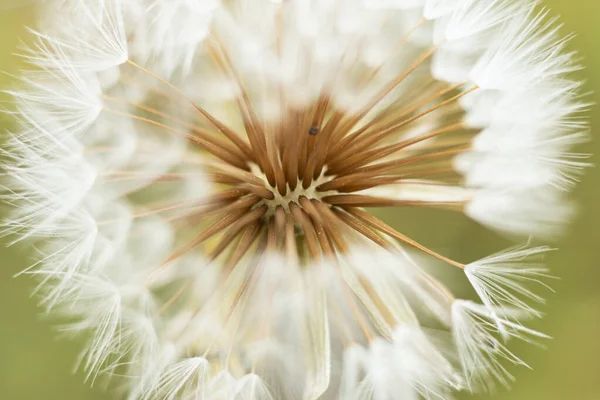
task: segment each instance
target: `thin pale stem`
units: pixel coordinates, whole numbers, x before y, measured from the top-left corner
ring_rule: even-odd
[[[402,234],[372,215],[365,211],[358,208],[349,208],[346,210],[364,223],[372,228],[385,234],[399,241],[417,249],[425,253],[460,269],[464,269],[466,265],[453,260],[439,254]]]
[[[245,154],[252,155],[250,149],[247,144],[244,143],[238,135],[222,123],[211,114],[201,107],[180,89],[176,86],[170,83],[170,82],[154,73],[128,59],[127,64],[137,69],[162,83],[178,94],[187,101],[221,132],[225,135]]]
[[[448,202],[436,202],[416,200],[400,200],[387,198],[383,198],[365,195],[355,194],[341,194],[337,195],[325,196],[322,200],[329,204],[337,206],[364,207],[414,207],[412,206],[442,208],[453,205],[463,205],[464,201]]]
[[[439,47],[435,46],[425,52],[404,72],[391,82],[361,109],[357,112],[346,122],[339,128],[342,132],[348,132],[358,123],[392,91],[408,78],[411,74],[431,57]]]
[[[374,119],[367,123],[359,129],[343,138],[338,138],[340,139],[332,149],[330,153],[332,163],[339,159],[342,152],[357,139],[371,128],[375,128],[380,131],[389,128],[399,121],[403,121],[411,115],[426,105],[445,96],[463,85],[464,84],[457,84],[438,91],[416,103],[407,110],[402,112],[400,115],[396,115],[393,121],[387,124],[383,127],[378,128],[377,125],[381,122],[384,112],[379,117]],[[396,106],[390,106],[391,110],[389,111],[395,111]]]
[[[320,254],[318,250],[319,247],[317,235],[313,226],[307,214],[303,211],[301,207],[294,203],[291,203],[289,207],[293,217],[296,223],[303,229],[306,242],[310,255],[313,260],[320,260]]]
[[[356,153],[345,158],[342,158],[340,162],[329,165],[328,173],[332,175],[343,175],[354,169],[364,166],[376,160],[382,159],[402,150],[436,137],[465,128],[465,125],[461,122],[450,125],[432,132],[410,139],[403,140],[403,141],[385,146]]]
[[[477,85],[457,95],[423,111],[407,119],[403,119],[399,122],[390,124],[385,128],[381,130],[377,130],[369,133],[349,146],[346,150],[343,151],[342,155],[352,154],[352,152],[360,151],[360,149],[368,148],[379,142],[392,133],[397,131],[418,120],[438,110],[455,102],[470,93],[478,89]]]
[[[235,147],[220,141],[212,136],[212,133],[201,128],[193,124],[184,121],[171,115],[148,106],[123,99],[107,96],[102,96],[105,100],[130,106],[140,110],[174,122],[183,126],[189,129],[203,139],[221,147],[241,159],[245,159],[248,161],[253,161],[252,154],[249,148],[243,148],[234,142]]]
[[[205,139],[187,133],[162,123],[146,118],[132,114],[108,108],[103,109],[113,114],[122,116],[146,123],[165,130],[172,134],[186,138],[189,141],[216,157],[240,169],[248,169],[246,161],[231,153],[226,149]]]

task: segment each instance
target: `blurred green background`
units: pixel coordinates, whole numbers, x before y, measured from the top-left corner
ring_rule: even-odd
[[[574,195],[581,205],[582,211],[565,239],[558,244],[561,250],[552,254],[548,261],[553,272],[562,278],[552,284],[557,293],[549,295],[545,319],[534,326],[555,338],[545,344],[548,349],[516,344],[515,351],[532,366],[533,371],[522,368],[510,369],[518,379],[511,391],[501,390],[494,395],[462,396],[475,399],[550,400],[566,399],[587,400],[600,400],[600,240],[600,169],[590,169]],[[0,400],[108,400],[112,398],[101,386],[90,387],[84,383],[82,373],[71,373],[81,343],[57,339],[51,322],[44,318],[29,295],[33,284],[25,278],[13,279],[13,275],[28,264],[22,250],[0,247]],[[396,224],[417,239],[459,260],[470,260],[500,249],[507,244],[493,234],[482,234],[483,229],[459,216],[414,212],[396,219]],[[555,14],[561,14],[565,32],[575,32],[577,36],[570,45],[580,53],[586,68],[580,76],[587,81],[587,89],[596,92],[592,100],[597,103],[600,95],[600,0],[545,0]],[[34,17],[31,7],[21,6],[28,0],[0,0],[0,70],[15,73],[19,67],[19,61],[12,55],[20,37],[25,37],[25,26],[31,25]],[[581,151],[600,154],[600,140],[595,140]],[[590,118],[592,127],[600,125],[600,108],[595,106]],[[0,112],[0,132],[9,127],[9,119]],[[0,86],[5,87],[11,78],[0,74]],[[9,99],[0,95],[1,102]]]

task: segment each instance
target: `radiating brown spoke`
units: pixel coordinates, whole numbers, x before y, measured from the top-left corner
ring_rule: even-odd
[[[471,147],[460,147],[455,149],[441,151],[433,153],[403,158],[356,169],[350,174],[338,177],[317,187],[318,191],[325,191],[338,190],[346,186],[354,184],[361,180],[374,178],[388,172],[396,169],[414,164],[441,160],[469,151]]]
[[[299,165],[299,152],[298,147],[302,145],[304,136],[302,135],[298,138],[293,138],[287,142],[285,149],[283,151],[283,159],[282,164],[287,182],[291,190],[295,190],[297,186],[298,181]]]
[[[245,210],[250,209],[261,201],[262,199],[261,197],[253,194],[249,194],[238,199],[232,203],[230,203],[222,207],[221,210],[224,213],[230,213],[234,211],[241,210]]]
[[[350,193],[364,190],[380,186],[385,185],[396,183],[405,178],[401,175],[396,175],[392,176],[387,176],[371,178],[360,180],[358,180],[352,184],[346,185],[338,189],[340,193]]]
[[[336,186],[335,182],[341,180],[350,183],[358,177],[376,176],[399,168],[414,164],[434,161],[438,161],[470,151],[470,147],[465,146],[452,149],[439,151],[434,153],[430,153],[388,161],[377,164],[370,165],[366,167],[358,168],[350,174],[335,179],[319,187],[327,188],[329,185]],[[318,189],[321,190],[333,190],[331,189]]]
[[[267,238],[266,247],[269,254],[275,253],[278,249],[278,245],[280,242],[280,236],[279,232],[280,232],[274,217],[270,217],[267,227],[267,234],[266,232]]]
[[[265,186],[265,182],[250,172],[221,163],[210,163],[206,162],[206,168],[213,169],[222,175],[228,176],[230,177],[254,186],[263,187]]]
[[[379,142],[392,133],[444,107],[455,102],[466,95],[478,89],[479,87],[475,86],[470,89],[463,92],[428,109],[409,118],[403,119],[397,123],[388,125],[385,129],[374,131],[365,135],[360,139],[353,141],[354,143],[350,144],[346,150],[341,153],[348,154],[364,148],[368,148]]]
[[[189,141],[212,154],[218,158],[222,160],[235,167],[242,169],[242,170],[247,169],[247,162],[244,160],[230,153],[217,145],[200,138],[190,135],[187,136]]]
[[[199,200],[198,199],[194,199],[176,203],[171,205],[142,211],[132,214],[132,218],[136,219],[159,214],[170,211],[200,207],[206,205],[203,199]]]
[[[321,192],[335,191],[340,190],[345,187],[349,185],[353,185],[359,182],[362,182],[366,180],[372,179],[378,176],[378,174],[357,173],[353,173],[345,176],[340,176],[333,179],[318,186],[317,185],[317,190]]]
[[[131,172],[125,171],[118,171],[116,172],[102,174],[99,183],[105,184],[112,183],[127,182],[141,180],[151,180],[155,183],[175,182],[194,177],[208,181],[214,182],[218,177],[213,174],[205,174],[192,172],[178,173],[165,173],[158,175],[154,173],[140,173],[132,171]],[[114,178],[105,178],[103,177],[114,176]]]
[[[217,35],[215,34],[211,43],[217,45],[210,47],[211,53],[217,65],[227,74],[234,77],[241,94],[241,99],[238,97],[238,105],[249,141],[253,152],[266,175],[270,184],[274,186],[276,182],[274,170],[267,153],[267,144],[264,129],[257,116],[239,74],[234,67],[228,54],[225,48],[221,43]]]
[[[230,189],[216,192],[209,197],[205,202],[207,204],[213,204],[232,201],[232,200],[236,200],[250,193],[250,189],[243,187],[235,187]]]
[[[361,191],[381,186],[399,183],[407,185],[412,183],[411,179],[420,179],[448,175],[451,177],[458,177],[453,168],[431,168],[427,169],[420,169],[413,172],[396,175],[389,175],[357,179],[353,183],[347,184],[337,189],[341,193],[349,193]],[[447,180],[434,183],[428,183],[428,185],[433,186],[446,184],[448,179]],[[421,184],[427,184],[422,182],[421,182]]]
[[[190,280],[182,285],[174,295],[166,301],[164,303],[159,310],[155,313],[153,317],[156,318],[163,314],[166,310],[174,304],[185,292],[192,284],[194,282]]]
[[[426,154],[403,158],[369,166],[360,168],[357,169],[355,173],[359,174],[362,173],[381,173],[396,169],[397,168],[413,164],[438,160],[450,157],[470,151],[470,146],[462,146],[457,148]]]
[[[275,141],[275,134],[272,132],[266,136],[268,137],[267,144],[267,152],[271,166],[272,164],[275,180],[275,185],[280,195],[284,196],[287,191],[287,184],[284,167],[283,168],[282,161],[279,155],[279,150],[276,142]]]
[[[340,157],[341,162],[330,164],[330,168],[328,172],[332,175],[342,175],[379,159],[382,159],[402,150],[422,142],[439,136],[448,133],[454,132],[464,128],[464,124],[459,122],[427,134],[411,139],[404,140],[393,144],[360,152],[354,154],[346,153],[345,156]]]
[[[335,253],[333,248],[330,243],[323,225],[324,220],[316,208],[307,197],[301,197],[299,200],[303,210],[307,213],[311,221],[319,243],[324,255],[330,258],[335,257]]]
[[[286,258],[296,265],[298,261],[298,251],[296,239],[295,234],[295,224],[293,216],[289,214],[285,214],[285,246]]]
[[[182,227],[180,226],[188,227],[200,224],[208,218],[214,216],[214,215],[223,213],[224,207],[220,204],[211,204],[213,205],[203,206],[199,209],[195,209],[177,214],[173,216],[164,219],[166,222],[170,222],[177,223],[176,227]]]
[[[320,223],[323,223],[324,221],[321,215],[317,210],[315,205],[308,198],[304,196],[300,196],[299,201],[300,205],[303,209],[311,218],[316,220]]]
[[[426,97],[422,100],[413,105],[411,105],[409,109],[401,112],[399,116],[392,113],[394,119],[381,127],[381,119],[376,118],[364,125],[359,129],[345,136],[343,140],[339,140],[332,148],[330,154],[330,160],[334,162],[339,159],[339,156],[343,153],[345,154],[348,147],[356,140],[370,130],[379,131],[388,129],[398,123],[398,121],[404,121],[420,109],[435,100],[442,98],[448,94],[462,86],[464,84],[457,84],[448,87],[431,95]]]
[[[311,153],[307,155],[306,167],[305,167],[302,175],[303,185],[305,189],[309,187],[314,179],[319,175],[326,160],[327,153],[329,146],[329,141],[334,129],[344,116],[344,112],[336,111],[321,132],[319,132],[315,147]]]
[[[145,68],[137,64],[130,60],[126,63],[160,82],[166,86],[187,101],[229,139],[247,156],[252,157],[252,153],[248,147],[235,132],[228,128],[216,118],[192,100],[180,89],[163,78],[157,75]]]
[[[262,198],[253,194],[241,197],[225,197],[228,196],[232,196],[232,191],[225,191],[219,196],[212,196],[203,201],[202,208],[200,211],[195,211],[192,213],[183,213],[167,220],[172,221],[184,219],[186,223],[200,223],[206,218],[218,214],[222,214],[229,213],[240,210],[246,210],[257,204]]]
[[[320,256],[318,249],[319,245],[317,235],[314,229],[313,225],[305,212],[295,203],[290,203],[290,210],[295,221],[304,231],[304,235],[309,252],[311,256],[314,260],[318,260]]]
[[[347,208],[348,212],[355,216],[361,221],[372,228],[398,240],[425,253],[456,267],[464,269],[465,265],[443,256],[422,245],[402,234],[372,215],[365,211],[358,208]]]
[[[240,159],[247,161],[250,161],[251,154],[246,152],[233,144],[228,143],[220,140],[211,133],[193,124],[188,123],[171,115],[148,106],[123,99],[106,96],[102,97],[108,101],[124,104],[176,123],[188,129],[200,139],[219,147]]]
[[[334,208],[333,211],[338,218],[345,223],[348,227],[362,235],[376,244],[383,248],[388,248],[389,244],[375,232],[350,213]]]
[[[259,221],[255,221],[255,222],[246,226],[241,233],[239,241],[236,248],[229,258],[225,264],[225,269],[229,271],[233,270],[235,267],[248,251],[252,245],[258,237],[258,233],[261,229],[262,225]]]
[[[366,207],[408,207],[412,206],[431,207],[442,207],[463,202],[438,202],[414,200],[401,200],[354,194],[341,194],[339,195],[326,196],[322,200],[326,203],[337,206]]]
[[[247,213],[238,220],[233,223],[227,230],[227,231],[220,240],[218,245],[211,253],[209,258],[214,259],[218,257],[231,243],[238,235],[243,228],[250,224],[254,223],[265,215],[268,209],[267,205],[262,205]]]
[[[348,132],[359,122],[375,107],[393,90],[404,81],[419,67],[434,54],[438,47],[433,47],[421,55],[408,69],[391,82],[379,93],[372,99],[357,113],[340,127],[340,131]]]
[[[245,169],[247,168],[247,162],[240,158],[236,155],[231,153],[226,149],[222,147],[213,140],[209,141],[156,121],[136,115],[121,111],[107,108],[104,108],[104,111],[149,124],[159,128],[171,134],[185,138],[193,144],[208,152],[214,156],[238,168]]]
[[[249,145],[242,140],[235,132],[227,127],[222,123],[215,118],[209,113],[194,103],[194,107],[204,116],[221,132],[230,140],[241,150],[243,154],[247,156],[250,160],[255,161],[254,155]]]
[[[335,245],[343,255],[348,252],[348,246],[343,238],[343,234],[340,225],[344,223],[333,213],[329,207],[319,200],[314,199],[310,200],[319,215],[328,234]]]
[[[247,213],[245,209],[240,209],[227,214],[222,218],[217,220],[214,224],[204,230],[190,242],[172,254],[163,264],[166,265],[176,260],[206,240],[229,226],[234,222]]]
[[[250,190],[249,191],[258,196],[262,198],[267,200],[271,200],[275,198],[273,192],[263,187],[249,185],[246,187]]]

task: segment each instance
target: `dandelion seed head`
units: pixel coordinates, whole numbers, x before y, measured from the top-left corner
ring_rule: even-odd
[[[67,0],[47,2],[47,11],[20,54],[30,66],[7,93],[13,96],[18,130],[10,134],[1,154],[5,159],[0,196],[15,208],[1,230],[15,242],[34,242],[40,260],[22,273],[38,278],[37,295],[49,314],[67,316],[66,333],[86,333],[90,339],[78,362],[91,382],[109,376],[116,392],[131,400],[220,399],[270,400],[363,399],[448,399],[457,390],[477,391],[513,380],[502,360],[524,365],[504,344],[509,338],[544,339],[521,323],[540,314],[547,271],[537,259],[549,248],[529,246],[462,263],[409,237],[370,212],[371,208],[427,208],[462,214],[488,228],[518,238],[556,238],[574,211],[566,198],[589,163],[572,147],[586,141],[585,103],[570,73],[579,68],[555,22],[532,2],[513,0],[380,0],[242,0]],[[460,300],[422,264],[439,261],[462,270],[480,301]]]

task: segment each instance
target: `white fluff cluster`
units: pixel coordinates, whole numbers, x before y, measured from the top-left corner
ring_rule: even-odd
[[[249,99],[266,127],[281,123],[282,107],[277,93],[284,92],[288,107],[300,109],[313,103],[327,87],[331,106],[367,122],[376,112],[389,116],[402,98],[415,105],[421,100],[415,90],[424,81],[464,91],[455,104],[464,128],[478,133],[450,164],[463,178],[464,184],[440,184],[427,177],[364,190],[361,194],[400,201],[452,205],[483,225],[515,236],[556,236],[572,212],[564,197],[586,165],[584,157],[570,149],[585,139],[585,125],[578,116],[587,108],[579,94],[579,84],[567,76],[578,67],[555,23],[526,0],[64,0],[50,3],[32,44],[22,55],[33,67],[21,74],[19,89],[7,90],[14,98],[19,129],[9,134],[1,152],[5,159],[2,198],[15,207],[2,232],[18,242],[33,238],[40,259],[24,273],[40,278],[38,291],[47,310],[76,320],[68,329],[89,334],[90,340],[80,362],[91,380],[102,374],[115,377],[118,395],[130,400],[221,399],[243,400],[390,399],[447,399],[457,390],[490,389],[496,380],[505,385],[512,379],[502,360],[525,364],[505,347],[504,340],[515,337],[526,340],[545,337],[520,325],[521,319],[540,315],[530,303],[543,301],[527,284],[547,276],[545,268],[530,260],[546,253],[547,247],[513,249],[464,266],[465,274],[483,304],[458,299],[424,271],[396,244],[383,251],[357,235],[351,239],[351,249],[336,263],[321,259],[309,268],[286,255],[257,250],[254,257],[238,257],[234,269],[212,255],[210,241],[177,255],[181,245],[210,228],[194,208],[215,189],[204,168],[213,162],[194,146],[193,132],[202,134],[213,117],[236,129],[248,123],[231,111],[240,99]],[[406,136],[417,137],[443,124],[434,111]],[[368,103],[403,71],[405,84],[391,89],[378,102]],[[227,224],[249,216],[233,212]],[[399,237],[389,234],[380,237],[386,244]]]

